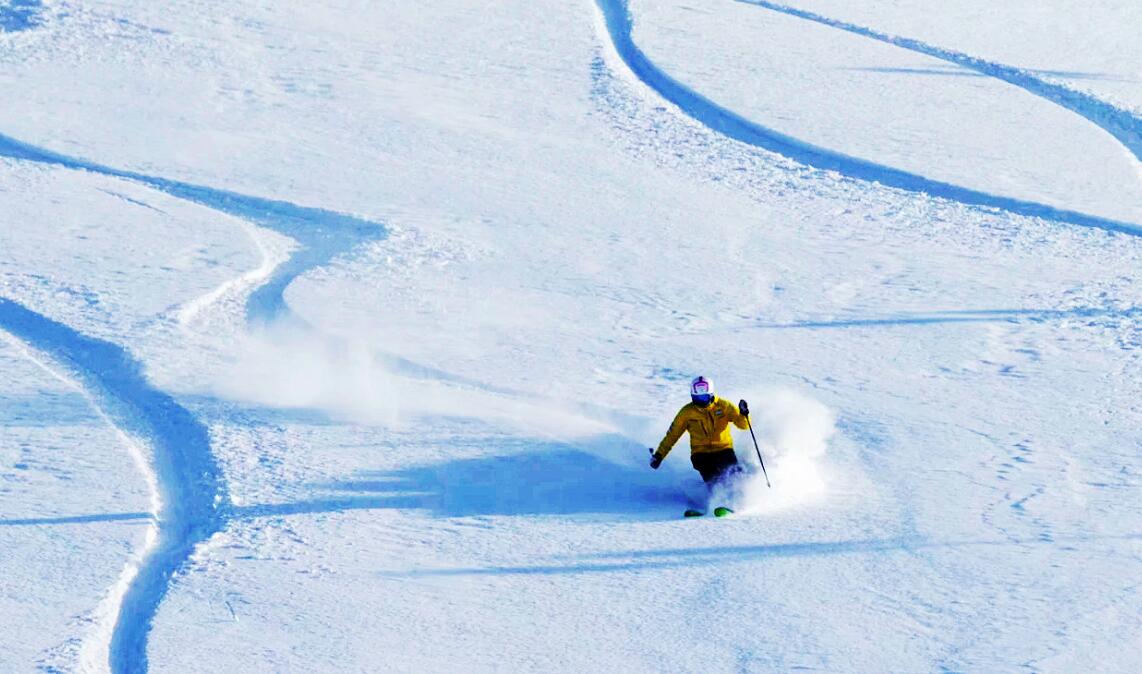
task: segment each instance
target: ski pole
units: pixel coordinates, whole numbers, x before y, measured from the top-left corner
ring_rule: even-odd
[[[748,416],[746,416],[747,422],[759,460],[767,483],[767,487],[771,489],[771,486],[764,464],[756,438],[756,437],[752,428],[752,424]]]

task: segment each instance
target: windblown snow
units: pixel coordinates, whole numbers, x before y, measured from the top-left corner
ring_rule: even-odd
[[[0,670],[60,672],[791,671],[1138,671],[1142,664],[1142,154],[1142,6],[1059,2],[759,0],[586,0],[564,3],[0,0],[0,473]],[[727,399],[750,401],[752,430],[734,431],[744,480],[707,496],[683,439],[656,472],[646,462],[700,373]],[[691,505],[733,505],[731,518],[682,518]]]

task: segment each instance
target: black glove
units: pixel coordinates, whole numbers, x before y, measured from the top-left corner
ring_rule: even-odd
[[[747,402],[743,399],[739,401],[738,409],[741,415],[747,417],[749,416],[749,410]]]
[[[662,462],[662,458],[659,457],[654,454],[654,448],[649,448],[651,455],[649,466],[653,469],[658,469]]]

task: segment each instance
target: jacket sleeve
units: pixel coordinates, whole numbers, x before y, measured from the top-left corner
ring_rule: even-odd
[[[686,430],[686,423],[684,417],[685,407],[677,413],[666,435],[659,445],[654,455],[660,459],[665,458]]]
[[[727,400],[726,405],[728,417],[732,423],[740,429],[744,430],[750,427],[747,417],[742,415],[739,410],[737,405]]]

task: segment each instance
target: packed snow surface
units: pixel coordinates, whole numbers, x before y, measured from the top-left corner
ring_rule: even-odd
[[[666,671],[1137,671],[1142,668],[1142,82],[1142,5],[1129,3],[770,0],[514,2],[0,1],[0,498],[0,670],[65,672]],[[746,480],[707,499],[683,440],[657,472],[646,464],[698,373],[713,379],[721,396],[750,401],[752,430],[734,433]],[[734,517],[682,519],[685,508],[732,504]]]

